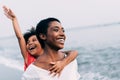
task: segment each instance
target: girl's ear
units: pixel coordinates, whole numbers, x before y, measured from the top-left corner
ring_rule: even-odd
[[[46,35],[45,34],[41,34],[41,32],[39,36],[42,40],[46,40]]]

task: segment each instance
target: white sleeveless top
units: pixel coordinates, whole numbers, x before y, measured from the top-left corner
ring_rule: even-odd
[[[79,80],[80,76],[80,74],[78,72],[77,67],[78,69],[77,65],[77,61],[75,60],[73,61],[66,66],[62,71],[60,76],[58,77],[59,76],[54,76],[53,78],[52,74],[51,76],[49,71],[42,68],[38,67],[33,64],[32,64],[27,68],[22,77],[22,80]]]

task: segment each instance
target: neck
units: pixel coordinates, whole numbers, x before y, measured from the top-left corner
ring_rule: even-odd
[[[51,61],[57,61],[59,58],[59,51],[46,46],[44,49],[44,53],[48,56],[49,59],[51,59]]]

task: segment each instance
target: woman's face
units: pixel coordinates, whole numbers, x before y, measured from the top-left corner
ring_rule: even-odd
[[[65,41],[66,37],[64,33],[64,29],[61,24],[62,23],[60,23],[56,21],[51,21],[53,22],[50,22],[47,32],[46,37],[46,43],[48,43],[48,45],[49,45],[57,50],[60,49],[62,49],[64,46]]]
[[[27,42],[27,49],[30,54],[34,56],[39,56],[41,50],[41,46],[38,40],[37,39],[36,35],[34,35],[30,37],[29,38]]]

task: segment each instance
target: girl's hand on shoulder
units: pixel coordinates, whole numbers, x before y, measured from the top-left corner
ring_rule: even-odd
[[[53,66],[49,69],[48,69],[50,72],[50,74],[54,74],[55,77],[58,73],[58,75],[59,77],[61,73],[66,64],[65,63],[64,61],[57,61],[55,62],[51,62],[49,63]]]

